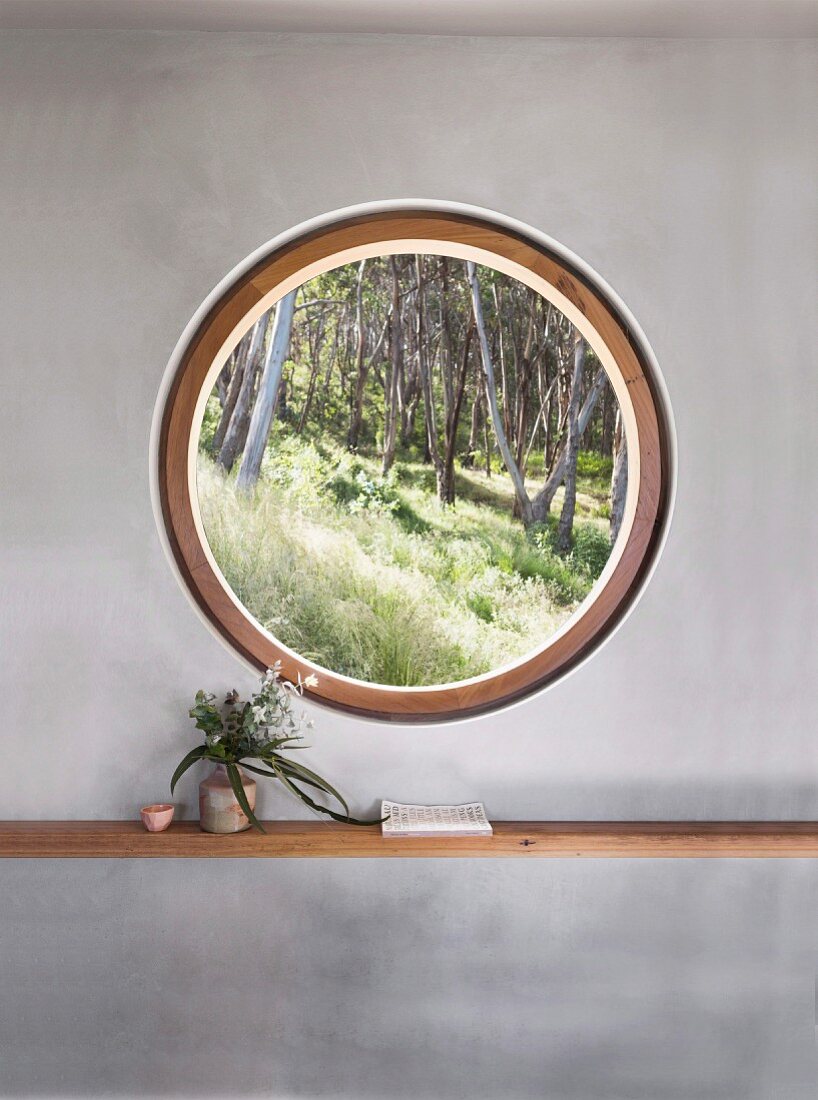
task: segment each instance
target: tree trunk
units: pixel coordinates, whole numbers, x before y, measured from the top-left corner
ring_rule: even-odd
[[[418,368],[424,404],[424,414],[426,434],[426,451],[435,467],[439,489],[441,481],[442,463],[439,442],[436,413],[430,367],[427,354],[425,322],[425,284],[421,256],[416,256],[416,269],[418,285],[418,300],[416,322],[416,351],[418,362]]]
[[[449,410],[446,420],[446,434],[442,468],[438,476],[438,495],[442,503],[450,505],[455,504],[455,489],[454,466],[458,427],[462,408],[469,365],[469,354],[474,325],[470,324],[466,332],[459,371],[455,386],[453,407]]]
[[[558,456],[542,490],[533,499],[532,504],[533,522],[544,523],[547,519],[553,499],[566,474],[566,447],[563,446]],[[578,423],[580,438],[583,433],[592,415],[599,396],[607,380],[604,369],[600,368],[579,414]]]
[[[627,446],[621,412],[617,409],[614,437],[614,459],[611,490],[611,509],[610,534],[611,546],[616,542],[623,520],[628,481]]]
[[[235,363],[222,411],[211,445],[211,453],[217,457],[221,449],[227,429],[233,414],[244,374],[247,357],[247,348],[241,348],[250,338],[252,333],[248,333],[243,339],[235,355]]]
[[[311,409],[316,387],[317,378],[320,367],[320,353],[323,340],[323,333],[327,316],[323,312],[318,320],[314,341],[308,338],[307,343],[311,361],[310,377],[307,390],[297,428],[297,434],[301,436],[307,423]]]
[[[223,411],[225,405],[229,386],[235,366],[237,356],[236,351],[230,356],[217,377],[216,386],[217,395],[220,405]]]
[[[365,357],[366,335],[364,323],[363,302],[363,283],[367,260],[363,259],[359,265],[356,286],[356,353],[355,357],[356,367],[355,382],[350,401],[350,421],[347,436],[347,448],[352,451],[357,450],[361,426],[363,398],[368,369]]]
[[[496,381],[485,326],[476,269],[473,261],[466,261],[467,276],[471,289],[472,309],[481,352],[487,400],[499,449],[513,484],[524,524],[528,526],[531,521],[531,505],[522,476],[509,446],[497,400]]]
[[[462,465],[466,468],[470,469],[474,468],[482,419],[481,414],[482,388],[476,393],[472,402],[469,435],[466,453],[462,460]]]
[[[288,354],[296,293],[297,289],[288,294],[278,303],[266,360],[249,428],[246,447],[237,480],[237,488],[244,491],[250,491],[257,482],[264,452],[275,412],[284,363]]]
[[[325,420],[327,402],[329,397],[332,377],[335,366],[340,357],[340,348],[341,330],[345,323],[346,305],[345,303],[340,316],[337,320],[335,325],[331,351],[329,355],[326,369],[321,383],[317,401],[318,410],[317,417],[319,424],[323,428]]]
[[[579,427],[579,408],[586,349],[585,340],[578,335],[574,351],[574,362],[568,411],[568,437],[566,445],[565,474],[564,480],[565,490],[563,505],[557,530],[556,545],[558,552],[565,554],[570,550],[576,503],[576,476],[581,434]]]
[[[351,396],[350,422],[347,437],[347,448],[351,451],[357,450],[363,425],[363,403],[367,378],[372,365],[376,364],[386,340],[390,325],[391,314],[388,314],[381,329],[381,333],[371,354],[364,362],[356,377],[355,386]]]
[[[609,382],[604,392],[600,431],[599,452],[603,457],[613,454],[614,444],[615,421],[618,407],[612,387]]]
[[[417,410],[421,397],[421,390],[414,379],[410,385],[410,390],[403,404],[401,426],[401,445],[405,448],[410,448],[415,432],[415,423]]]
[[[392,276],[392,304],[390,334],[390,365],[386,380],[384,418],[384,439],[382,463],[382,474],[385,478],[393,464],[396,450],[398,425],[400,420],[399,393],[403,349],[402,314],[398,268],[395,256],[390,256],[390,265]]]
[[[265,335],[270,316],[269,311],[259,319],[254,327],[238,392],[230,418],[218,453],[217,462],[227,473],[231,471],[237,456],[241,453],[244,447],[250,422],[256,378],[259,368]]]

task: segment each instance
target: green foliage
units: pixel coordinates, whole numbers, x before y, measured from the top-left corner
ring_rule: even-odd
[[[513,566],[516,572],[525,577],[538,579],[546,586],[555,602],[564,605],[581,600],[587,592],[587,580],[572,569],[572,563],[561,557],[553,550],[546,547],[538,549],[531,545],[521,544],[514,555]]]
[[[311,808],[336,820],[357,825],[379,824],[379,819],[365,821],[350,817],[346,801],[332,785],[311,770],[283,755],[280,750],[301,747],[293,743],[303,740],[303,729],[312,726],[303,713],[298,715],[293,710],[294,700],[303,694],[304,687],[318,684],[313,676],[294,684],[282,679],[278,665],[262,676],[260,690],[243,703],[235,690],[229,692],[221,706],[217,705],[215,695],[198,690],[189,715],[205,736],[204,743],[191,750],[178,765],[171,780],[171,795],[182,775],[197,761],[207,759],[224,765],[232,788],[240,807],[250,823],[264,833],[263,827],[254,814],[246,798],[238,766],[248,758],[257,760],[264,768],[243,763],[246,769],[262,776],[280,780],[289,791]],[[316,802],[302,789],[303,785],[309,786],[336,800],[345,811],[341,814]]]
[[[611,456],[602,456],[596,452],[580,451],[577,460],[577,478],[595,481],[602,481],[609,485],[611,480],[613,465]]]
[[[553,546],[554,519],[526,533],[512,513],[512,491],[508,478],[500,474],[488,480],[480,470],[457,470],[457,506],[445,508],[437,501],[433,468],[404,458],[384,480],[377,460],[348,452],[326,440],[309,442],[281,433],[268,453],[256,493],[250,498],[234,492],[232,483],[207,458],[199,461],[199,498],[208,541],[231,588],[262,625],[285,644],[320,665],[369,682],[414,686],[456,681],[486,672],[537,647],[565,621],[593,584],[585,543],[582,558],[558,556]]]
[[[411,534],[425,534],[432,529],[431,524],[421,516],[403,496],[396,494],[393,512],[394,518],[404,531]]]
[[[593,524],[585,523],[576,526],[574,533],[574,542],[572,554],[574,560],[587,575],[595,580],[600,576],[610,555],[611,546],[608,533]]]
[[[354,478],[355,496],[346,503],[349,511],[353,513],[366,511],[387,514],[395,512],[399,505],[399,501],[396,497],[388,479],[382,478],[378,479],[369,477],[364,469],[359,469]]]
[[[543,552],[554,550],[556,533],[556,521],[553,516],[549,515],[546,522],[542,523],[532,523],[528,528],[526,532],[526,536],[529,542]]]
[[[262,463],[261,474],[263,480],[306,501],[317,503],[321,498],[327,482],[335,475],[335,471],[314,443],[278,432],[275,450],[267,449]]]
[[[546,524],[533,524],[527,531],[529,541],[539,549],[547,569],[552,570],[551,579],[555,592],[566,598],[582,599],[587,592],[589,587],[600,575],[609,557],[611,548],[607,530],[593,522],[575,522],[572,534],[572,546],[569,554],[561,557],[556,550],[556,535],[558,524],[558,516],[550,515]]]
[[[392,476],[386,479],[368,473],[358,461],[354,461],[348,473],[337,472],[327,480],[327,488],[336,504],[344,506],[352,515],[365,512],[391,515],[405,532],[412,533],[423,533],[429,530],[429,525],[395,487],[396,483],[407,480],[407,472],[405,467],[400,471],[393,471]],[[339,461],[344,464],[343,458]]]
[[[206,404],[198,444],[200,452],[210,453],[214,436],[221,418],[222,409],[215,391],[210,394]]]
[[[494,610],[490,597],[484,593],[478,592],[472,592],[466,596],[467,605],[474,613],[478,618],[487,623],[494,622]]]

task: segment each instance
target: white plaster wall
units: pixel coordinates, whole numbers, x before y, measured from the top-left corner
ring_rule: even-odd
[[[493,208],[539,227],[586,259],[628,303],[655,350],[673,402],[679,445],[679,487],[673,528],[658,570],[634,614],[592,662],[546,693],[502,714],[436,728],[380,726],[318,710],[311,761],[368,812],[382,796],[429,802],[483,799],[495,818],[818,817],[818,740],[815,733],[818,598],[815,332],[818,313],[817,42],[550,40],[7,32],[0,36],[0,315],[1,351],[2,817],[122,817],[165,795],[168,774],[193,739],[185,712],[195,688],[249,687],[253,680],[198,620],[167,565],[154,524],[148,482],[149,423],[165,366],[182,329],[213,286],[252,249],[300,220],[356,202],[429,195]],[[358,1097],[524,1097],[573,1100],[803,1098],[815,1095],[814,986],[816,871],[810,863],[255,863],[189,863],[23,863],[0,866],[0,1095],[240,1095]],[[300,811],[273,789],[260,797],[264,815],[293,817]],[[193,815],[196,772],[181,787],[182,810]],[[389,923],[403,901],[419,907],[399,929]],[[472,908],[461,922],[453,914],[460,889]],[[406,1004],[393,1008],[391,985],[406,986]],[[245,1026],[221,1013],[252,1010]]]

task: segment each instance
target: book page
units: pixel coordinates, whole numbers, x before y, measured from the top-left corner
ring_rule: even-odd
[[[428,806],[395,803],[383,800],[381,816],[389,818],[382,825],[383,837],[418,836],[492,836],[492,828],[488,820],[482,803],[473,803],[456,806],[442,805]]]

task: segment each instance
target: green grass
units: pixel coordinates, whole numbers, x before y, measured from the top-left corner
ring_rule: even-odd
[[[601,516],[596,476],[580,482],[574,550],[565,558],[553,551],[553,522],[527,534],[511,513],[512,491],[508,477],[464,469],[457,472],[457,505],[444,509],[435,496],[433,470],[419,462],[399,462],[386,482],[380,478],[378,463],[327,444],[320,446],[292,437],[279,437],[274,452],[268,452],[256,492],[250,497],[235,493],[233,478],[225,478],[206,455],[200,454],[198,476],[199,500],[206,533],[215,558],[235,594],[261,624],[286,645],[325,668],[370,682],[408,686],[452,682],[490,671],[540,646],[564,623],[587,594],[607,558],[607,523]]]

